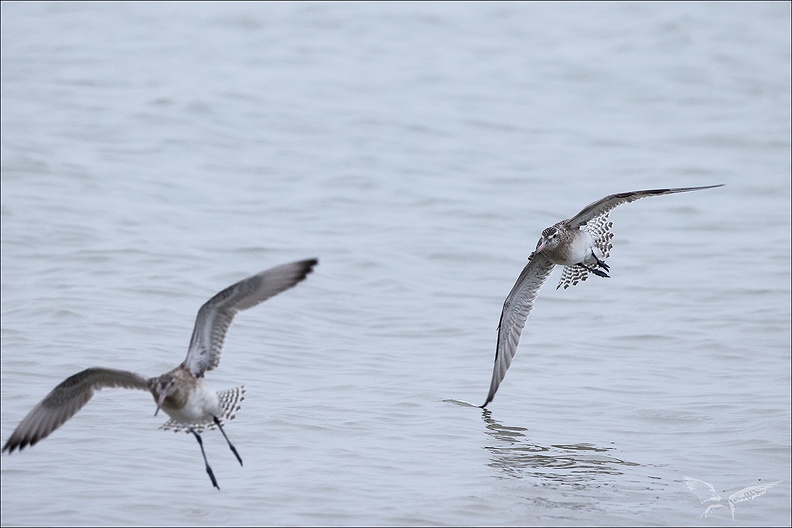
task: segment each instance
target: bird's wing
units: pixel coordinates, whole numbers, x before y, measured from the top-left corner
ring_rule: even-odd
[[[730,495],[728,500],[733,503],[737,503],[755,499],[756,498],[765,494],[767,490],[783,481],[777,481],[771,483],[761,484],[744,488],[737,491]]]
[[[516,351],[522,331],[540,289],[554,268],[554,264],[540,253],[534,255],[524,268],[515,284],[505,300],[499,322],[497,344],[492,378],[488,396],[482,408],[491,402],[511,363]]]
[[[198,312],[187,355],[183,364],[197,377],[202,377],[206,372],[215,368],[219,363],[224,340],[230,325],[236,313],[254,306],[294,286],[305,278],[317,263],[317,259],[310,259],[277,266],[236,283],[218,293],[203,305]]]
[[[91,398],[96,390],[113,387],[148,390],[148,380],[140,375],[126,371],[102,368],[89,368],[66,379],[57,386],[37,405],[33,408],[17,427],[5,444],[2,450],[12,452],[17,448],[22,449],[28,445],[33,445],[45,438],[78,412]]]
[[[722,186],[723,184],[698,187],[676,188],[645,190],[620,193],[607,196],[588,205],[568,221],[571,227],[576,229],[585,224],[592,219],[607,213],[619,205],[632,202],[646,197],[708,189]]]
[[[706,482],[696,478],[685,476],[684,480],[689,490],[697,496],[702,503],[705,503],[711,501],[716,501],[720,500],[720,497],[712,484]]]

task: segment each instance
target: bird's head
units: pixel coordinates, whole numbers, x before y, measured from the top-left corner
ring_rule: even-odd
[[[150,390],[154,396],[157,403],[157,407],[155,413],[156,416],[167,397],[173,395],[176,391],[176,381],[172,375],[168,373],[161,376],[150,381]]]
[[[543,230],[540,240],[538,242],[535,250],[531,256],[535,255],[545,250],[551,250],[556,248],[561,243],[560,231],[557,225],[555,226],[549,227]]]

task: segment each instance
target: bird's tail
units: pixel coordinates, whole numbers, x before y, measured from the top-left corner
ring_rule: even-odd
[[[217,416],[221,423],[234,419],[236,412],[241,409],[241,403],[244,399],[245,387],[241,386],[235,388],[223,391],[218,391],[218,395],[222,416]],[[189,433],[191,428],[200,434],[206,429],[212,430],[216,429],[216,425],[213,420],[202,423],[186,424],[170,419],[159,428],[163,430],[178,432],[185,432]]]

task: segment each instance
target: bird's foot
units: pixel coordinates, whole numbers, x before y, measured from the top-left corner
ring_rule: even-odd
[[[592,255],[596,261],[598,267],[602,268],[606,271],[609,271],[609,266],[605,262],[600,259],[592,252]]]

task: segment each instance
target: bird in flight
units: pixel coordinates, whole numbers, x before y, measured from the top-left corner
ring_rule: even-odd
[[[199,310],[186,357],[180,365],[161,376],[148,378],[133,372],[107,368],[89,368],[67,378],[53,389],[20,423],[2,448],[4,453],[34,445],[49,435],[78,412],[91,398],[96,390],[115,387],[150,391],[156,403],[155,417],[161,408],[171,417],[161,428],[192,433],[199,444],[207,472],[215,488],[220,489],[206,457],[200,433],[206,428],[219,428],[230,448],[242,466],[242,459],[224,431],[222,422],[233,419],[243,399],[244,387],[215,392],[204,383],[204,374],[218,366],[226,334],[237,312],[248,309],[294,286],[305,278],[317,263],[316,258],[277,266],[231,285],[208,300]]]
[[[763,495],[772,487],[782,482],[780,481],[746,487],[736,491],[729,496],[724,506],[722,499],[715,489],[713,485],[702,480],[696,478],[685,476],[684,480],[689,490],[697,496],[702,504],[710,503],[704,512],[700,517],[707,518],[708,514],[713,510],[719,508],[729,509],[733,522],[736,508],[736,503],[752,500]]]
[[[504,302],[498,328],[495,361],[489,392],[482,408],[486,407],[493,399],[515,355],[522,331],[541,287],[557,264],[564,267],[557,289],[561,287],[567,288],[587,279],[590,273],[608,279],[609,264],[604,263],[612,247],[612,223],[607,219],[610,211],[620,205],[644,198],[720,187],[719,185],[634,191],[610,195],[588,205],[573,217],[559,222],[543,231],[535,249]]]

